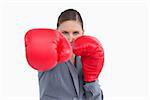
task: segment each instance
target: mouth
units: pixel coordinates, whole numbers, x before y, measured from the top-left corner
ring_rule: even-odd
[[[73,45],[73,42],[70,42],[71,46]]]

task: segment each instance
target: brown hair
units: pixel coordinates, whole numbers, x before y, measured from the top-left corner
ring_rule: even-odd
[[[60,25],[60,24],[64,22],[64,21],[73,20],[77,21],[81,24],[82,30],[83,28],[83,22],[82,18],[80,14],[77,10],[72,9],[68,9],[64,11],[63,11],[58,18],[57,25],[57,29]]]

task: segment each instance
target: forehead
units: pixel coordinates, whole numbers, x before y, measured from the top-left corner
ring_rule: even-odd
[[[59,27],[58,28],[59,30],[70,31],[82,31],[82,29],[81,24],[77,21],[66,21],[62,23],[61,23]]]

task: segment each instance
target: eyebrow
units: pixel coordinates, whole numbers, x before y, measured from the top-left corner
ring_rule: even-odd
[[[70,32],[64,31],[61,32],[64,33],[68,33]]]
[[[72,33],[79,33],[79,31],[75,31]]]
[[[62,32],[69,33],[68,31],[62,30]],[[78,32],[80,31],[73,31],[73,33]]]

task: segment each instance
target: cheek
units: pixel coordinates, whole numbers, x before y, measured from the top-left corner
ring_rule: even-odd
[[[69,40],[71,38],[67,35],[63,35]]]

